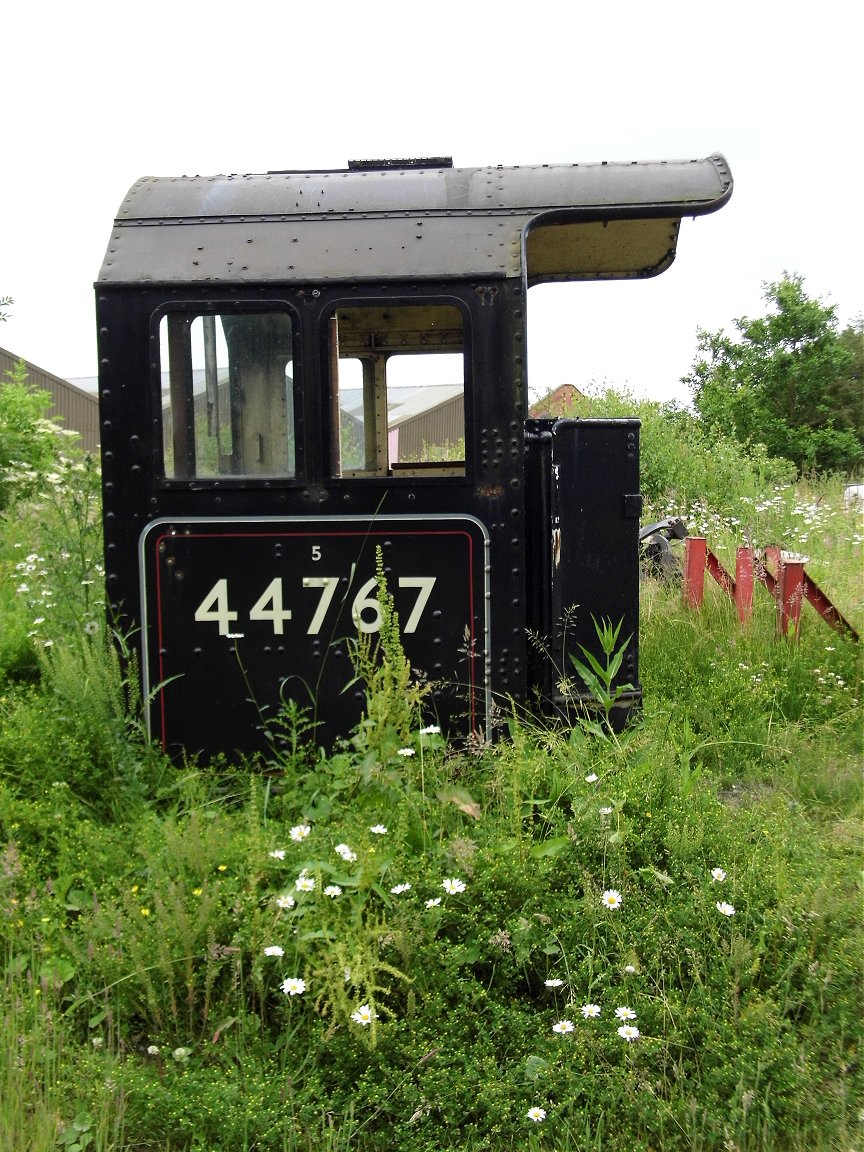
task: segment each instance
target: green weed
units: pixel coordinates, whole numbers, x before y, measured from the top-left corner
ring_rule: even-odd
[[[449,748],[422,715],[424,691],[407,668],[380,574],[382,645],[356,649],[367,711],[353,738],[327,757],[316,750],[309,715],[288,705],[278,719],[279,751],[265,766],[168,767],[136,727],[130,682],[86,623],[89,592],[34,630],[28,593],[3,593],[0,608],[14,623],[0,695],[0,1143],[5,1148],[78,1152],[319,1152],[560,1150],[719,1152],[849,1152],[862,1146],[861,675],[861,649],[805,610],[799,640],[778,639],[771,600],[762,594],[744,627],[719,589],[694,613],[669,586],[644,586],[640,642],[644,713],[621,740],[590,724],[550,731],[511,714],[506,739],[484,748]],[[733,510],[704,520],[710,543],[728,562],[745,531],[810,548],[816,577],[861,628],[861,535],[827,487],[791,498],[784,490],[751,505],[746,524]],[[585,663],[601,702],[613,703],[617,631],[604,625],[606,663]],[[35,552],[7,535],[1,559],[9,572]]]

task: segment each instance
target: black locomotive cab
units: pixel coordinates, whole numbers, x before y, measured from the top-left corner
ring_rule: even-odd
[[[713,212],[731,195],[731,178],[722,156],[697,161],[456,169],[447,160],[355,163],[340,171],[139,180],[120,208],[97,286],[106,574],[111,623],[137,647],[149,731],[171,753],[231,754],[266,749],[278,709],[290,698],[311,711],[323,744],[349,731],[362,713],[364,686],[353,682],[352,639],[379,630],[378,557],[396,608],[406,655],[430,683],[426,723],[487,738],[495,705],[568,716],[586,695],[569,657],[598,649],[596,621],[618,626],[627,650],[617,680],[621,715],[639,703],[638,634],[639,428],[637,420],[531,419],[526,399],[526,292],[534,282],[652,277],[673,262],[681,217]]]

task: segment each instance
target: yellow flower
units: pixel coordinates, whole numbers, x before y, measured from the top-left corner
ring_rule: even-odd
[[[202,893],[202,889],[200,888],[196,888],[191,892],[195,896],[200,896]]]
[[[219,864],[221,865],[218,865],[218,869],[220,872],[224,872],[227,868],[227,866],[223,864]]]
[[[147,907],[140,907],[140,914],[145,917],[148,917],[150,914],[150,909]]]

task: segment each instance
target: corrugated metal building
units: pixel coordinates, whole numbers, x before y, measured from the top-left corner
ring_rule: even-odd
[[[76,431],[81,437],[79,446],[89,453],[99,453],[99,414],[97,397],[82,390],[69,382],[46,371],[0,347],[0,380],[5,382],[18,363],[24,362],[29,384],[37,389],[49,392],[53,401],[47,412],[48,417],[64,428]]]

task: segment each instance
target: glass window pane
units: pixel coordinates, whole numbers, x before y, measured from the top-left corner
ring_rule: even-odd
[[[295,470],[292,327],[289,315],[275,312],[208,314],[177,312],[164,315],[160,322],[164,473],[167,478],[213,478],[227,476],[294,476]]]

